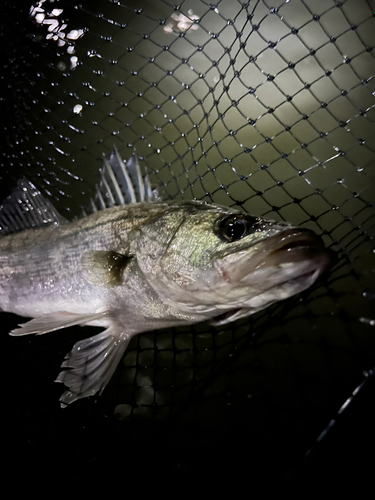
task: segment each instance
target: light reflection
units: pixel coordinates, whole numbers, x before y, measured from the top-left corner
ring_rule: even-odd
[[[59,47],[67,45],[67,54],[75,54],[75,49],[72,44],[86,33],[84,29],[75,29],[66,33],[67,24],[62,19],[58,19],[63,12],[63,8],[55,8],[50,11],[42,6],[47,0],[40,0],[30,8],[29,14],[36,24],[47,26],[47,30],[46,39],[55,41]],[[78,57],[72,55],[70,58],[70,70],[74,69],[78,64]],[[66,65],[62,63],[58,63],[57,67],[65,70]],[[48,4],[51,3],[55,0],[49,0]]]
[[[187,13],[189,17],[188,17],[181,13],[177,14],[178,13],[173,13],[169,18],[166,24],[163,28],[165,33],[184,33],[190,30],[197,30],[198,26],[195,22],[199,20],[198,16],[194,14],[192,9],[188,9]]]
[[[74,106],[73,111],[76,114],[80,114],[83,109],[83,106],[79,104],[78,104]]]

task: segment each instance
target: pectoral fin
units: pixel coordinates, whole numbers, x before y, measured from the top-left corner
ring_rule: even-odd
[[[102,318],[108,313],[104,312],[89,314],[76,314],[63,311],[59,311],[54,313],[45,314],[35,318],[23,324],[20,324],[19,327],[11,331],[10,335],[15,336],[19,336],[31,334],[41,335],[50,332],[76,325],[83,325]]]
[[[121,283],[122,272],[125,267],[132,258],[133,257],[110,251],[97,251],[91,250],[84,253],[81,258],[82,265],[84,269],[86,278],[92,284],[99,286],[109,286],[116,285]]]
[[[66,356],[62,366],[63,370],[58,376],[56,381],[64,383],[69,389],[60,397],[61,407],[65,407],[69,404],[79,399],[91,396],[98,392],[101,393],[109,381],[122,357],[125,350],[131,338],[125,334],[120,332],[117,327],[113,326],[93,337],[77,342]]]

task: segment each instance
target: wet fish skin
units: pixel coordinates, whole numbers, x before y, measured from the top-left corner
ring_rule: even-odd
[[[77,313],[83,313],[100,308],[102,297],[110,294],[111,289],[107,287],[96,287],[90,283],[89,273],[81,264],[82,255],[89,250],[100,251],[113,251],[124,255],[128,253],[131,232],[136,230],[137,226],[160,213],[163,209],[162,205],[147,204],[149,210],[145,212],[143,204],[139,204],[113,208],[96,213],[74,222],[56,227],[43,227],[9,235],[0,239],[0,309],[24,316],[34,317],[43,313],[56,311],[56,304],[68,304],[72,299],[73,294]]]
[[[228,243],[220,240],[214,232],[216,221],[226,215],[238,212],[197,202],[179,204],[143,203],[111,208],[91,215],[83,219],[57,227],[34,229],[0,238],[0,306],[2,310],[25,316],[35,317],[58,310],[81,314],[105,311],[107,315],[121,314],[129,336],[158,326],[162,328],[181,318],[185,321],[194,322],[209,318],[216,313],[216,300],[219,308],[228,303],[229,298],[219,294],[220,277],[212,263],[215,253],[224,256],[228,249]],[[96,280],[97,270],[87,268],[82,258],[89,252],[103,252],[109,251],[129,257],[129,262],[122,271],[121,286],[98,285]],[[240,242],[232,243],[231,252],[251,243],[245,238]],[[254,242],[265,237],[260,231],[250,236]],[[267,234],[275,234],[280,230],[278,225],[271,225]],[[210,310],[202,311],[205,303],[209,304]],[[207,296],[208,292],[217,296],[215,300]],[[197,293],[200,298],[196,306]],[[255,245],[251,251],[257,252]],[[169,289],[171,296],[165,293]]]
[[[57,380],[69,387],[60,400],[63,406],[76,400],[102,391],[110,379],[130,340],[136,334],[165,327],[192,324],[206,319],[221,324],[252,314],[279,300],[284,299],[309,287],[331,265],[331,258],[319,238],[309,231],[303,231],[288,224],[251,217],[236,210],[198,202],[152,202],[144,201],[100,210],[70,223],[55,223],[49,227],[34,228],[0,238],[0,309],[20,315],[35,318],[12,331],[12,335],[42,334],[77,324],[105,327],[103,332],[77,343],[66,357]]]

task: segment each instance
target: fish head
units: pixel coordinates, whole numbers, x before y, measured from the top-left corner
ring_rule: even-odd
[[[138,243],[137,260],[143,274],[152,286],[165,300],[178,305],[180,311],[195,315],[200,319],[217,318],[216,324],[223,324],[238,318],[252,314],[275,302],[285,299],[310,287],[320,275],[332,266],[333,254],[325,248],[321,238],[309,230],[295,227],[286,223],[251,216],[236,210],[195,202],[173,207],[146,228]]]

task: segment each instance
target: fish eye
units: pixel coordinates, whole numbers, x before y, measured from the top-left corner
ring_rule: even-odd
[[[223,240],[229,242],[237,241],[247,235],[250,234],[256,230],[258,223],[258,218],[247,215],[240,215],[230,215],[222,219],[218,222],[216,230],[216,234]]]

